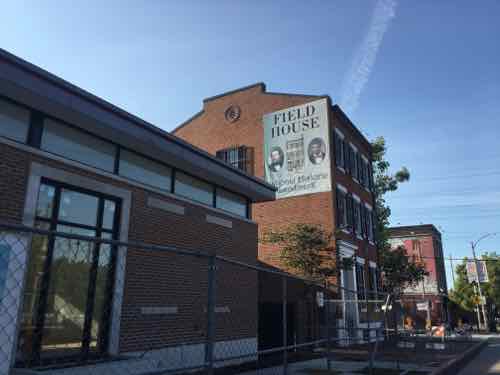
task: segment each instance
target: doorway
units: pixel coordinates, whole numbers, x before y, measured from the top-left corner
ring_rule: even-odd
[[[107,351],[113,286],[116,258],[116,248],[107,244],[101,244],[83,239],[69,239],[58,235],[33,235],[23,298],[22,318],[18,341],[17,361],[19,365],[32,366],[48,365],[64,361],[84,361],[92,357],[104,356]],[[38,193],[36,211],[35,228],[95,238],[118,239],[119,215],[121,201],[117,198],[67,185],[63,183],[42,179]]]

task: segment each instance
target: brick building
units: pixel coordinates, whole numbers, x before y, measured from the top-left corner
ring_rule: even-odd
[[[394,248],[401,246],[405,248],[409,256],[423,262],[429,275],[425,276],[425,280],[414,287],[408,288],[404,291],[402,302],[403,314],[413,318],[418,328],[424,328],[427,317],[427,310],[417,308],[417,303],[425,305],[425,301],[430,301],[430,315],[432,324],[436,325],[446,320],[447,312],[446,304],[447,298],[447,286],[441,234],[437,228],[431,224],[425,225],[403,226],[389,228],[389,232],[391,247]]]
[[[44,235],[18,238],[1,227],[2,224],[19,225],[119,240],[193,250],[206,254],[218,254],[250,264],[257,263],[257,225],[250,217],[249,205],[275,199],[274,187],[223,162],[213,156],[65,81],[0,49],[0,236],[0,258],[7,261],[0,264],[0,299],[0,373],[6,373],[6,367],[21,363],[36,367],[56,360],[67,361],[121,354],[154,353],[157,349],[164,360],[179,361],[185,366],[202,363],[206,328],[207,263],[202,259],[129,247],[97,246],[93,249]],[[249,269],[240,269],[237,276],[222,267],[218,274],[219,289],[217,309],[229,316],[218,322],[216,351],[223,357],[254,353],[257,346],[257,273]]]
[[[259,225],[259,236],[272,229],[278,229],[293,223],[303,223],[318,224],[331,233],[339,232],[334,245],[337,251],[331,257],[356,257],[353,270],[340,270],[340,284],[353,292],[342,293],[345,300],[364,299],[366,295],[374,296],[377,292],[377,254],[373,238],[373,217],[372,170],[371,166],[372,154],[371,144],[362,134],[337,105],[333,105],[330,97],[309,95],[269,92],[262,82],[202,100],[204,108],[174,130],[175,135],[243,170],[262,178],[269,174],[269,158],[274,157],[266,150],[264,128],[265,117],[272,113],[276,122],[296,116],[303,119],[302,125],[303,129],[317,125],[318,118],[308,116],[307,112],[318,113],[312,106],[326,105],[327,138],[322,145],[322,153],[319,162],[329,156],[328,188],[318,192],[277,199],[276,201],[253,204],[251,216]],[[302,159],[293,159],[294,155],[308,149],[313,169],[318,161],[312,160],[310,152],[314,139],[309,145],[309,149],[303,145],[303,134],[286,143],[286,152],[275,148],[277,160],[281,159],[280,167],[294,169],[310,161]],[[282,269],[279,248],[272,245],[259,243],[259,259],[263,262]],[[366,318],[366,308],[356,309],[349,305],[342,311],[349,326],[364,326]],[[288,128],[274,129],[273,132],[294,131],[296,123],[290,123]]]

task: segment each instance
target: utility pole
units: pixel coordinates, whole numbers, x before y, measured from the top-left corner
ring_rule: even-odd
[[[480,301],[481,309],[483,317],[484,327],[485,330],[488,330],[489,325],[484,303],[483,297],[480,280],[479,277],[479,270],[477,258],[476,259],[475,247],[479,241],[479,239],[476,243],[472,242],[471,243],[472,252],[476,270],[476,279],[478,288],[478,292],[480,297]],[[480,239],[485,238],[484,236]],[[479,306],[478,309],[479,311]]]

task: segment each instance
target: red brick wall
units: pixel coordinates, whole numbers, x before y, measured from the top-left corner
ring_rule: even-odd
[[[254,147],[254,170],[256,176],[264,177],[263,142],[262,118],[264,114],[320,99],[316,96],[310,96],[267,93],[262,85],[257,85],[223,96],[205,101],[202,113],[187,122],[175,131],[175,135],[213,154],[218,150],[237,145],[243,145]],[[271,229],[276,229],[294,223],[307,223],[320,224],[327,230],[333,232],[335,227],[335,182],[340,183],[360,197],[362,201],[367,202],[373,206],[371,194],[353,180],[335,168],[332,154],[332,169],[333,173],[332,192],[316,193],[252,205],[252,218],[259,224],[259,236]],[[330,114],[330,125],[339,127],[348,141],[349,140],[370,159],[371,151],[356,131],[332,110]],[[259,243],[259,259],[278,267],[283,267],[279,258],[279,251],[277,247]],[[359,241],[349,234],[339,236],[360,246],[360,256],[365,257],[364,246],[368,247],[368,259],[376,260],[375,248],[364,241]],[[225,111],[231,105],[238,105],[241,109],[240,119],[232,124],[225,119]]]
[[[199,206],[150,192],[124,182],[82,170],[78,168],[0,143],[0,169],[2,173],[0,180],[0,222],[22,223],[23,210],[30,164],[35,162],[84,176],[131,191],[132,197],[129,230],[129,240],[159,245],[167,245],[210,253],[215,253],[255,265],[257,257],[257,226],[253,223],[222,214]],[[125,290],[122,311],[120,351],[136,351],[163,347],[169,344],[203,341],[206,334],[205,312],[207,297],[207,259],[182,256],[160,251],[145,251],[132,248],[128,250],[125,283]],[[255,271],[240,267],[235,272],[235,267],[219,262],[217,273],[217,307],[229,307],[229,312],[217,314],[217,333],[219,339],[228,339],[257,337],[257,275]],[[185,215],[178,215],[148,206],[146,202],[149,196],[185,206]],[[142,315],[141,307],[178,306],[178,314],[168,315]],[[205,222],[207,213],[232,221],[232,229]]]

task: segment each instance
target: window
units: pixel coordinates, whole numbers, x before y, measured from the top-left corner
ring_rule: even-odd
[[[347,222],[347,229],[351,232],[353,231],[354,227],[354,201],[352,195],[348,194],[346,196],[346,202]]]
[[[30,115],[30,111],[21,107],[6,101],[0,99],[0,136],[4,136],[11,139],[22,142],[26,142],[29,127]]]
[[[336,132],[335,133],[335,152],[336,166],[343,168],[344,166],[345,151],[344,150],[345,144],[344,140],[342,136]]]
[[[60,123],[49,119],[45,118],[41,144],[41,148],[47,151],[99,168],[110,172],[114,172],[114,167],[116,151],[116,147],[112,144]]]
[[[0,244],[0,306],[4,297],[4,292],[6,284],[9,265],[9,260],[11,251],[11,247],[8,243],[8,241],[3,241]],[[2,237],[6,235],[5,233],[2,233]]]
[[[373,225],[372,210],[367,208],[365,211],[366,216],[367,238],[368,236],[369,241],[373,241]]]
[[[216,152],[216,157],[230,164],[234,167],[245,171],[250,174],[253,174],[253,148],[245,146],[236,146],[234,147],[221,150]]]
[[[220,188],[217,188],[216,193],[216,207],[222,209],[240,216],[247,217],[247,203],[245,198]]]
[[[357,153],[356,149],[355,149],[351,144],[349,148],[350,150],[350,160],[349,158],[350,164],[350,168],[351,176],[356,179],[357,179],[358,175]]]
[[[171,168],[151,160],[138,155],[135,153],[122,149],[120,153],[119,173],[120,175],[160,189],[170,191],[171,189]]]
[[[356,276],[357,286],[358,300],[364,300],[365,298],[365,288],[366,290],[365,284],[364,265],[360,263],[356,263]]]
[[[361,237],[362,235],[361,222],[361,215],[360,202],[355,200],[354,201],[354,219],[355,233],[359,236]]]
[[[207,183],[185,174],[181,172],[176,172],[175,177],[175,181],[174,192],[179,195],[208,205],[213,206],[213,186]]]
[[[341,190],[338,187],[336,191],[337,211],[337,227],[341,229],[345,229],[347,226],[347,216],[346,197],[346,193]]]

